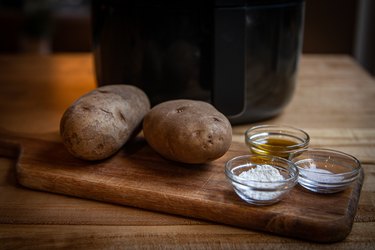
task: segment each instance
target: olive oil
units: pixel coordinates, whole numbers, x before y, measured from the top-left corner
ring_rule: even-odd
[[[256,140],[252,141],[247,141],[247,143],[252,152],[257,154],[266,155],[273,155],[285,158],[288,158],[292,152],[296,151],[303,148],[302,144],[303,142],[298,140],[297,138],[290,137],[276,138],[268,137],[266,138],[260,138]]]
[[[300,129],[288,126],[274,125],[259,125],[261,126],[256,126],[249,129],[245,132],[245,141],[250,150],[253,154],[278,156],[284,158],[289,159],[296,156],[296,152],[301,150],[307,148],[309,143],[310,139],[309,135],[304,131]]]

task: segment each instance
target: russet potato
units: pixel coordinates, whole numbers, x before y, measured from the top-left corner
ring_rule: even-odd
[[[192,100],[176,100],[164,102],[155,106],[145,117],[143,123],[143,134],[149,145],[162,156],[168,159],[179,162],[196,164],[208,162],[217,159],[227,152],[230,146],[232,139],[232,130],[231,125],[227,118],[210,104],[205,102]]]
[[[144,92],[135,86],[127,85],[107,85],[96,89],[83,96],[76,101],[65,111],[60,122],[60,133],[64,144],[70,153],[79,158],[87,160],[100,160],[109,157],[118,151],[134,133],[139,132],[141,127],[143,118],[150,109],[150,103],[148,98]]]

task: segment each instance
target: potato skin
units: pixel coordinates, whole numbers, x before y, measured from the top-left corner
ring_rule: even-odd
[[[61,119],[60,124],[60,133],[63,142],[70,153],[79,158],[87,160],[99,160],[104,159],[112,155],[119,150],[140,126],[145,115],[150,109],[150,103],[148,98],[144,92],[135,86],[127,85],[107,85],[96,89],[79,98],[66,110]]]
[[[145,138],[151,147],[165,158],[179,162],[195,164],[205,163],[217,159],[227,152],[230,146],[232,139],[232,130],[231,125],[227,118],[208,103],[200,101],[180,99],[182,100],[176,100],[164,102],[154,107],[145,117],[143,123],[143,133]]]

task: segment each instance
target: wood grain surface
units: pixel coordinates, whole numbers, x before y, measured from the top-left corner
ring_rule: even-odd
[[[233,142],[228,152],[218,160],[205,164],[195,165],[178,163],[166,160],[160,156],[148,146],[143,137],[139,136],[114,156],[106,160],[95,162],[84,161],[77,159],[67,152],[63,144],[33,139],[19,138],[14,140],[16,146],[20,144],[16,170],[18,182],[22,185],[29,188],[134,207],[206,220],[244,228],[259,230],[286,236],[321,242],[336,242],[344,239],[350,232],[356,211],[363,180],[363,175],[346,191],[330,195],[315,194],[304,190],[300,187],[294,188],[284,200],[272,206],[252,206],[242,201],[236,195],[224,175],[224,165],[226,161],[236,156],[248,154],[248,150],[243,143]],[[4,141],[5,135],[0,143],[0,148],[9,148],[11,141]]]
[[[146,210],[31,190],[17,184],[15,168],[17,149],[11,147],[1,152],[4,157],[0,157],[0,249],[45,249],[58,248],[81,249],[151,249],[333,249],[373,249],[375,243],[375,81],[351,58],[345,55],[304,55],[301,60],[295,95],[282,114],[272,119],[257,123],[238,125],[233,128],[233,141],[243,142],[243,132],[249,127],[260,123],[292,125],[306,130],[312,136],[311,145],[339,150],[352,154],[361,161],[365,176],[357,211],[351,233],[341,242],[326,245],[318,244],[251,230],[247,230],[196,219],[153,212]],[[0,127],[8,133],[59,143],[58,126],[63,111],[77,98],[95,87],[92,58],[91,54],[59,54],[48,56],[22,55],[0,55]]]

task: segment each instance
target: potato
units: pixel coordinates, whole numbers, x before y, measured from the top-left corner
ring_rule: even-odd
[[[208,103],[200,101],[188,100],[174,100],[159,104],[153,108],[145,117],[143,123],[143,134],[149,145],[156,151],[165,158],[179,162],[197,164],[208,162],[217,159],[227,152],[230,146],[232,139],[232,130],[231,125],[227,118]]]
[[[70,153],[79,158],[87,160],[98,160],[106,158],[112,155],[120,149],[127,141],[141,126],[143,118],[150,109],[150,103],[148,98],[143,91],[134,86],[128,85],[107,85],[96,89],[83,96],[76,101],[65,111],[60,122],[60,133],[64,144]]]

